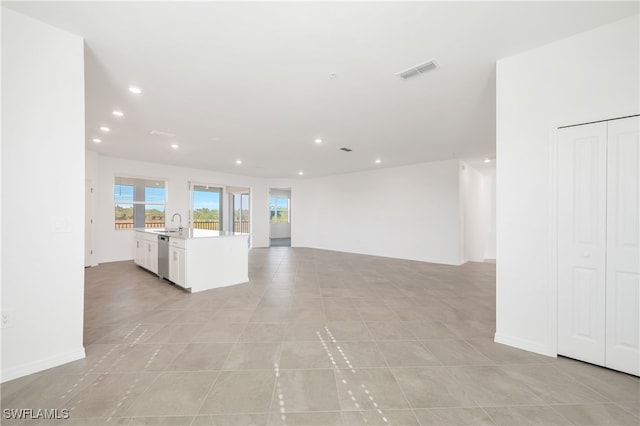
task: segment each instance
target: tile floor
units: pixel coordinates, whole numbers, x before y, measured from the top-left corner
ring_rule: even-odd
[[[2,384],[2,408],[69,408],[71,419],[52,422],[61,425],[520,425],[640,425],[640,381],[634,377],[563,358],[552,359],[494,343],[495,264],[471,263],[457,267],[315,250],[283,247],[250,251],[250,283],[194,294],[183,292],[129,262],[110,263],[86,270],[85,359]],[[43,422],[6,421],[1,424],[47,424]]]

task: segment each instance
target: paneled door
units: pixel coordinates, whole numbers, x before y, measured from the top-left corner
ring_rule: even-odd
[[[640,177],[639,172],[640,158],[639,139],[640,117],[632,117],[608,122],[607,201],[607,230],[606,315],[606,345],[605,366],[636,375],[640,375],[640,253],[639,249],[640,237],[640,211],[639,207],[640,189]]]
[[[558,342],[558,353],[599,365],[605,365],[605,308],[606,248],[606,181],[607,149],[607,122],[558,129],[558,135]]]

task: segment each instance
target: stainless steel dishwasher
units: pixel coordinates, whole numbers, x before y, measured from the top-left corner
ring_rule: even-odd
[[[169,236],[158,235],[158,275],[162,278],[169,279]]]

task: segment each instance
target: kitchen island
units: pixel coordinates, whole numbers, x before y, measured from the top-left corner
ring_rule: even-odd
[[[248,234],[230,233],[223,233],[216,231],[188,228],[182,230],[165,228],[161,229],[135,228],[134,260],[136,264],[191,292],[196,292],[248,282]]]

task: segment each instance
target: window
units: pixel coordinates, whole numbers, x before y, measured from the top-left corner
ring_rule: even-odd
[[[270,197],[270,223],[290,223],[289,211],[290,203],[290,199],[286,198]]]
[[[114,198],[115,210],[114,214],[115,224],[115,229],[148,228],[163,228],[165,225],[165,210],[166,186],[164,181],[121,177],[116,177],[114,185]]]
[[[222,188],[208,185],[191,184],[191,203],[192,227],[198,229],[217,230],[221,230],[222,216]]]

